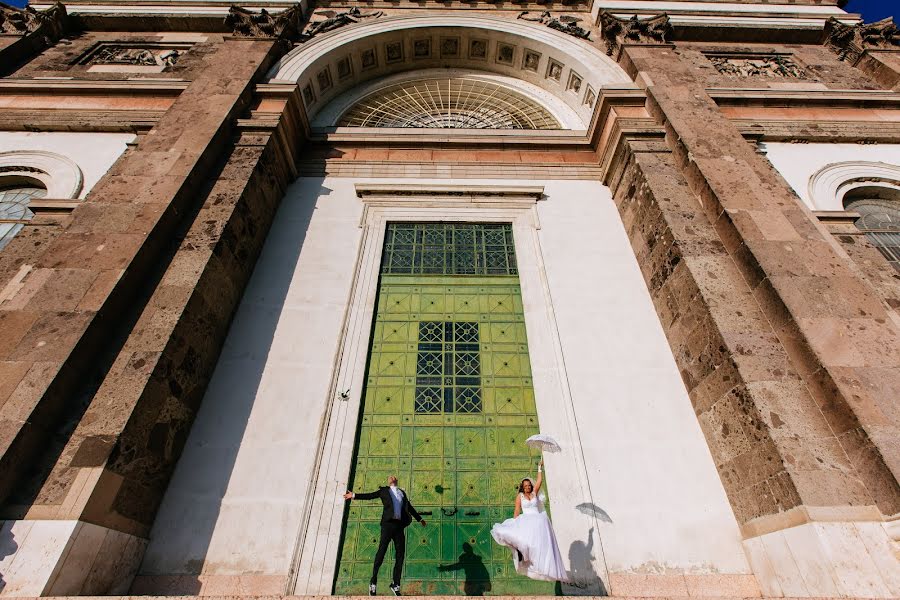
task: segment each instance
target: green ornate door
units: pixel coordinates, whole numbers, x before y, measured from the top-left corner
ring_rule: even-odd
[[[522,476],[534,474],[537,457],[524,446],[524,439],[538,431],[523,311],[510,226],[506,224],[472,224],[409,223],[388,225],[359,435],[350,487],[356,491],[373,491],[393,473],[428,524],[425,529],[415,523],[407,529],[407,553],[403,581],[404,595],[553,595],[554,584],[533,581],[514,573],[509,550],[494,543],[489,533],[492,524],[512,516],[516,488]],[[366,594],[379,537],[381,508],[379,501],[352,501],[345,521],[335,587],[336,594]],[[389,584],[394,552],[390,551],[378,579],[382,591]]]

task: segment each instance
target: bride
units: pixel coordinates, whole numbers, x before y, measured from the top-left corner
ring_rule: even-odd
[[[543,459],[539,464],[536,485],[528,477],[521,481],[515,503],[514,517],[494,525],[490,533],[496,542],[513,549],[513,561],[517,572],[533,579],[552,581],[567,581],[566,572],[551,523],[543,508],[543,495],[539,494],[542,484],[542,471]]]

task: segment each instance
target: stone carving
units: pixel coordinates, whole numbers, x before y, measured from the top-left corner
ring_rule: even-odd
[[[0,33],[7,34],[27,34],[37,32],[41,27],[54,24],[60,33],[66,16],[66,8],[58,2],[45,11],[37,11],[28,5],[22,9],[0,3]]]
[[[371,18],[377,18],[383,15],[384,11],[376,11],[365,13],[361,12],[356,6],[344,12],[339,12],[327,10],[316,13],[319,16],[327,17],[324,20],[312,22],[309,25],[303,35],[303,42],[319,34],[328,32],[350,24],[357,23],[364,19]]]
[[[867,49],[900,49],[900,32],[891,17],[873,23],[867,24],[862,22],[855,25],[846,25],[831,16],[827,22],[825,45],[838,54],[840,59],[855,63]]]
[[[576,24],[583,20],[578,17],[563,15],[554,18],[549,11],[544,11],[535,15],[530,11],[522,11],[516,18],[539,23],[551,28],[584,40],[590,40],[590,32]]]
[[[264,9],[257,13],[247,10],[236,5],[232,5],[225,19],[225,25],[232,29],[233,35],[238,37],[294,39],[299,37],[303,12],[300,4],[296,3],[292,7],[273,15]]]
[[[611,56],[624,44],[660,44],[667,43],[667,38],[672,29],[668,15],[664,14],[645,19],[640,19],[635,15],[629,19],[621,19],[605,11],[600,13],[599,18],[603,38],[606,44],[607,54]]]
[[[788,56],[774,54],[772,55],[743,57],[737,56],[707,56],[720,73],[731,76],[745,77],[754,76],[789,78],[804,78],[806,74],[803,69],[799,66]]]
[[[90,59],[90,64],[118,64],[144,66],[160,66],[165,67],[174,66],[183,53],[176,49],[161,49],[139,48],[117,45],[103,45]]]

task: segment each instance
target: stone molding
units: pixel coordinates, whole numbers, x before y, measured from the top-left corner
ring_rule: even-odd
[[[280,39],[293,40],[299,38],[302,26],[303,10],[300,3],[296,3],[289,8],[274,14],[262,9],[257,13],[235,5],[231,6],[225,20],[225,24],[235,37],[262,39]]]
[[[887,187],[900,187],[900,166],[881,162],[861,161],[849,161],[830,164],[821,169],[810,178],[808,186],[809,197],[816,211],[844,211],[843,196],[852,188],[867,184],[883,185]]]
[[[636,13],[629,19],[622,19],[604,10],[598,16],[598,22],[601,27],[601,36],[605,42],[607,55],[614,56],[617,60],[622,46],[636,44],[641,45],[668,44],[667,37],[671,34],[672,28],[669,16],[665,13],[653,17],[641,19]]]
[[[83,188],[83,178],[82,171],[76,163],[67,157],[56,153],[38,150],[25,150],[19,151],[0,152],[0,180],[6,176],[21,176],[36,179],[42,183],[47,190],[47,197],[57,199],[77,198]]]
[[[894,23],[891,17],[869,24],[861,22],[854,25],[847,25],[831,16],[826,25],[826,32],[825,45],[837,54],[839,58],[855,64],[867,50],[895,50],[900,51],[900,32]]]

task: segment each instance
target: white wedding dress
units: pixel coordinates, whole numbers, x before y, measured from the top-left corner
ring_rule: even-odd
[[[514,564],[517,572],[533,579],[551,581],[567,581],[566,572],[551,523],[543,509],[541,499],[536,496],[529,500],[520,492],[522,512],[519,516],[494,525],[491,531],[491,535],[497,543],[511,548]],[[523,557],[520,561],[519,554]]]

